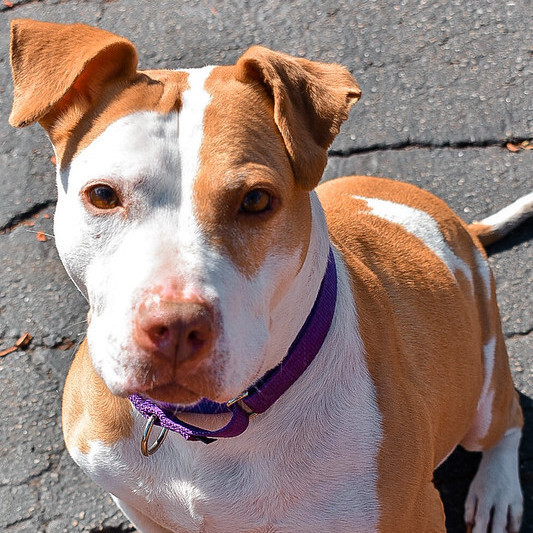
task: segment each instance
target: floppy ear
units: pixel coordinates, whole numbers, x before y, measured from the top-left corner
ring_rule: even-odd
[[[61,24],[35,21],[27,19],[13,20],[11,27],[11,62],[14,84],[14,99],[9,121],[12,126],[19,127],[25,126],[39,120],[41,124],[49,133],[55,122],[65,110],[74,105],[88,108],[97,99],[104,84],[111,79],[130,79],[136,74],[137,54],[134,45],[127,40],[106,31],[81,24]]]
[[[327,150],[337,134],[351,107],[361,96],[360,88],[346,68],[336,64],[321,63],[297,58],[259,46],[253,46],[244,53],[237,62],[237,77],[242,81],[257,80],[264,86],[274,102],[274,119],[286,146],[296,178],[303,187],[310,190],[318,184],[327,162]]]

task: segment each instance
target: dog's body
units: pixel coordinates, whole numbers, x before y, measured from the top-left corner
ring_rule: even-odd
[[[360,91],[342,67],[298,60],[260,48],[250,49],[234,67],[136,73],[136,56],[131,43],[100,30],[22,21],[14,26],[12,48],[16,98],[10,122],[18,126],[39,119],[52,138],[58,158],[59,199],[55,223],[58,248],[67,270],[92,305],[88,338],[77,353],[64,388],[63,426],[69,452],[88,474],[111,493],[129,518],[144,532],[425,532],[445,532],[442,504],[432,481],[433,470],[459,445],[485,453],[467,500],[466,518],[476,533],[491,532],[518,531],[522,510],[516,458],[523,419],[510,376],[491,274],[477,235],[483,238],[503,224],[465,226],[439,199],[412,186],[378,178],[352,177],[326,182],[313,192],[325,164],[326,150]],[[138,446],[146,421],[124,396],[135,392],[172,404],[194,404],[203,396],[222,403],[234,398],[281,361],[311,310],[323,278],[330,246],[334,249],[338,286],[335,313],[327,338],[310,366],[269,410],[253,419],[244,434],[205,445],[170,433],[157,453],[145,459]],[[85,49],[66,54],[72,74],[59,74],[52,89],[32,90],[28,65],[45,65],[56,41],[72,44],[81,30]],[[225,416],[186,415],[186,421],[210,428],[223,426]],[[531,200],[513,211],[513,225],[531,209]]]

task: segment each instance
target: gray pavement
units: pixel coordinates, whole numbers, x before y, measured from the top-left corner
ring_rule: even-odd
[[[466,1],[357,0],[353,1],[279,0],[264,2],[253,0],[152,1],[134,0],[41,1],[11,0],[0,5],[0,351],[11,346],[24,331],[34,336],[28,348],[0,357],[0,531],[37,533],[134,531],[105,494],[80,472],[66,453],[61,435],[60,398],[63,381],[77,343],[84,336],[86,305],[65,274],[54,247],[52,221],[55,204],[54,168],[50,160],[52,149],[38,126],[13,131],[7,124],[12,95],[8,55],[8,28],[11,18],[26,17],[49,21],[89,23],[126,36],[138,46],[141,68],[178,68],[233,62],[251,44],[258,43],[299,56],[345,64],[359,81],[364,93],[331,150],[325,177],[356,173],[388,176],[421,185],[445,199],[467,221],[490,213],[533,189],[532,167],[533,151],[511,152],[505,144],[533,138],[531,21],[533,10],[530,0]],[[523,533],[533,533],[533,246],[533,222],[528,223],[488,251],[496,277],[502,318],[514,377],[527,418],[519,466],[527,505]],[[479,457],[459,450],[436,473],[436,482],[445,500],[449,532],[462,533],[462,503]]]

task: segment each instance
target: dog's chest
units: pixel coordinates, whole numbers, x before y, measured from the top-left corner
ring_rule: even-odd
[[[132,508],[171,531],[197,533],[229,531],[237,527],[243,530],[253,530],[261,524],[248,512],[243,512],[249,498],[247,491],[254,492],[249,482],[250,467],[242,461],[225,459],[206,461],[206,445],[199,443],[187,443],[179,436],[170,434],[160,449],[150,457],[143,457],[140,450],[140,439],[144,420],[136,416],[132,437],[117,442],[111,446],[95,441],[90,441],[90,452],[85,454],[70,450],[72,456],[91,478],[109,491],[128,508]]]
[[[92,441],[88,455],[70,451],[75,460],[98,484],[102,485],[127,506],[133,508],[171,531],[193,533],[219,533],[241,531],[260,533],[308,533],[311,521],[315,531],[328,530],[334,523],[340,531],[352,531],[350,524],[370,519],[361,509],[374,509],[376,502],[360,501],[354,495],[357,473],[331,480],[328,472],[339,468],[338,458],[319,457],[318,452],[304,450],[292,457],[286,458],[287,449],[262,453],[253,453],[237,448],[230,454],[226,445],[195,443],[188,443],[177,435],[169,435],[161,448],[152,456],[146,458],[141,455],[139,439],[135,438],[120,441],[111,446]],[[144,420],[136,416],[133,433],[136,438],[142,434]],[[348,500],[352,502],[350,509],[335,503]],[[331,493],[337,493],[337,498],[331,500]]]

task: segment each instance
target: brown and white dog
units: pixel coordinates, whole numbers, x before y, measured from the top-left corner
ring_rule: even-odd
[[[39,121],[52,141],[57,157],[58,201],[55,223],[56,244],[66,269],[91,306],[88,333],[72,364],[64,389],[63,428],[68,450],[77,463],[111,494],[140,532],[268,533],[361,532],[445,532],[443,507],[432,481],[433,471],[459,444],[484,454],[467,499],[465,517],[477,532],[518,532],[523,508],[516,461],[523,419],[511,378],[497,308],[494,283],[481,243],[517,225],[532,209],[532,195],[478,225],[467,226],[439,199],[410,185],[369,177],[340,178],[317,186],[326,163],[327,149],[361,92],[345,67],[293,58],[261,47],[251,47],[234,65],[175,71],[137,71],[137,53],[130,41],[96,28],[18,20],[12,26],[13,107],[9,122],[16,127]],[[332,245],[338,285],[335,313],[327,338],[310,366],[269,410],[253,419],[244,434],[205,445],[170,433],[158,452],[146,459],[138,449],[145,422],[126,397],[135,393],[178,406],[194,404],[204,397],[222,403],[234,398],[282,360],[314,304]],[[225,424],[225,415],[189,415],[189,421],[215,428]]]

